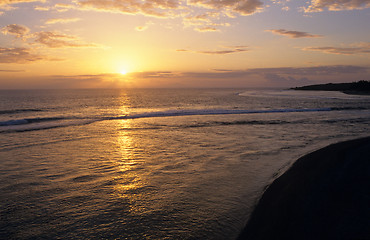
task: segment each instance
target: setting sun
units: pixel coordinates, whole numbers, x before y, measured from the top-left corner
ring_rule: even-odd
[[[120,74],[125,75],[127,74],[127,70],[123,69],[121,71],[120,69]]]

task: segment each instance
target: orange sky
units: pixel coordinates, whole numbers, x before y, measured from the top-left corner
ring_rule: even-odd
[[[370,58],[370,2],[366,0],[312,0],[305,2],[293,0],[181,0],[84,0],[66,1],[0,0],[0,88],[84,88],[107,87],[286,87],[317,83],[369,80]]]

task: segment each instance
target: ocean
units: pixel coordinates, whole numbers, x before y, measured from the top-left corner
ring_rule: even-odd
[[[88,89],[84,90],[0,90],[0,239],[235,239],[244,227],[253,208],[268,185],[285,171],[301,156],[332,143],[368,135],[370,128],[370,96],[345,95],[339,92],[321,92],[269,89]]]

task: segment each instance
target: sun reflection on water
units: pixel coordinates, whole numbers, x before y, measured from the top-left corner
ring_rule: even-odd
[[[142,156],[140,156],[140,148],[138,145],[138,140],[132,131],[133,125],[133,120],[128,119],[126,120],[117,120],[116,125],[117,132],[116,147],[118,155],[115,160],[119,170],[117,175],[114,180],[115,183],[114,190],[115,197],[123,198],[130,203],[130,212],[141,212],[145,210],[139,202],[142,200],[143,196],[140,189],[145,186],[143,174],[140,170]],[[118,110],[119,114],[129,114],[129,106],[128,108],[129,99],[127,98],[122,100],[123,106]]]

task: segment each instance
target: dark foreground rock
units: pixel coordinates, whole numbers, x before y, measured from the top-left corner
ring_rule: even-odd
[[[244,230],[240,235],[238,239],[370,239],[370,137],[334,144],[309,154],[297,160],[289,170],[271,184],[261,198]]]

